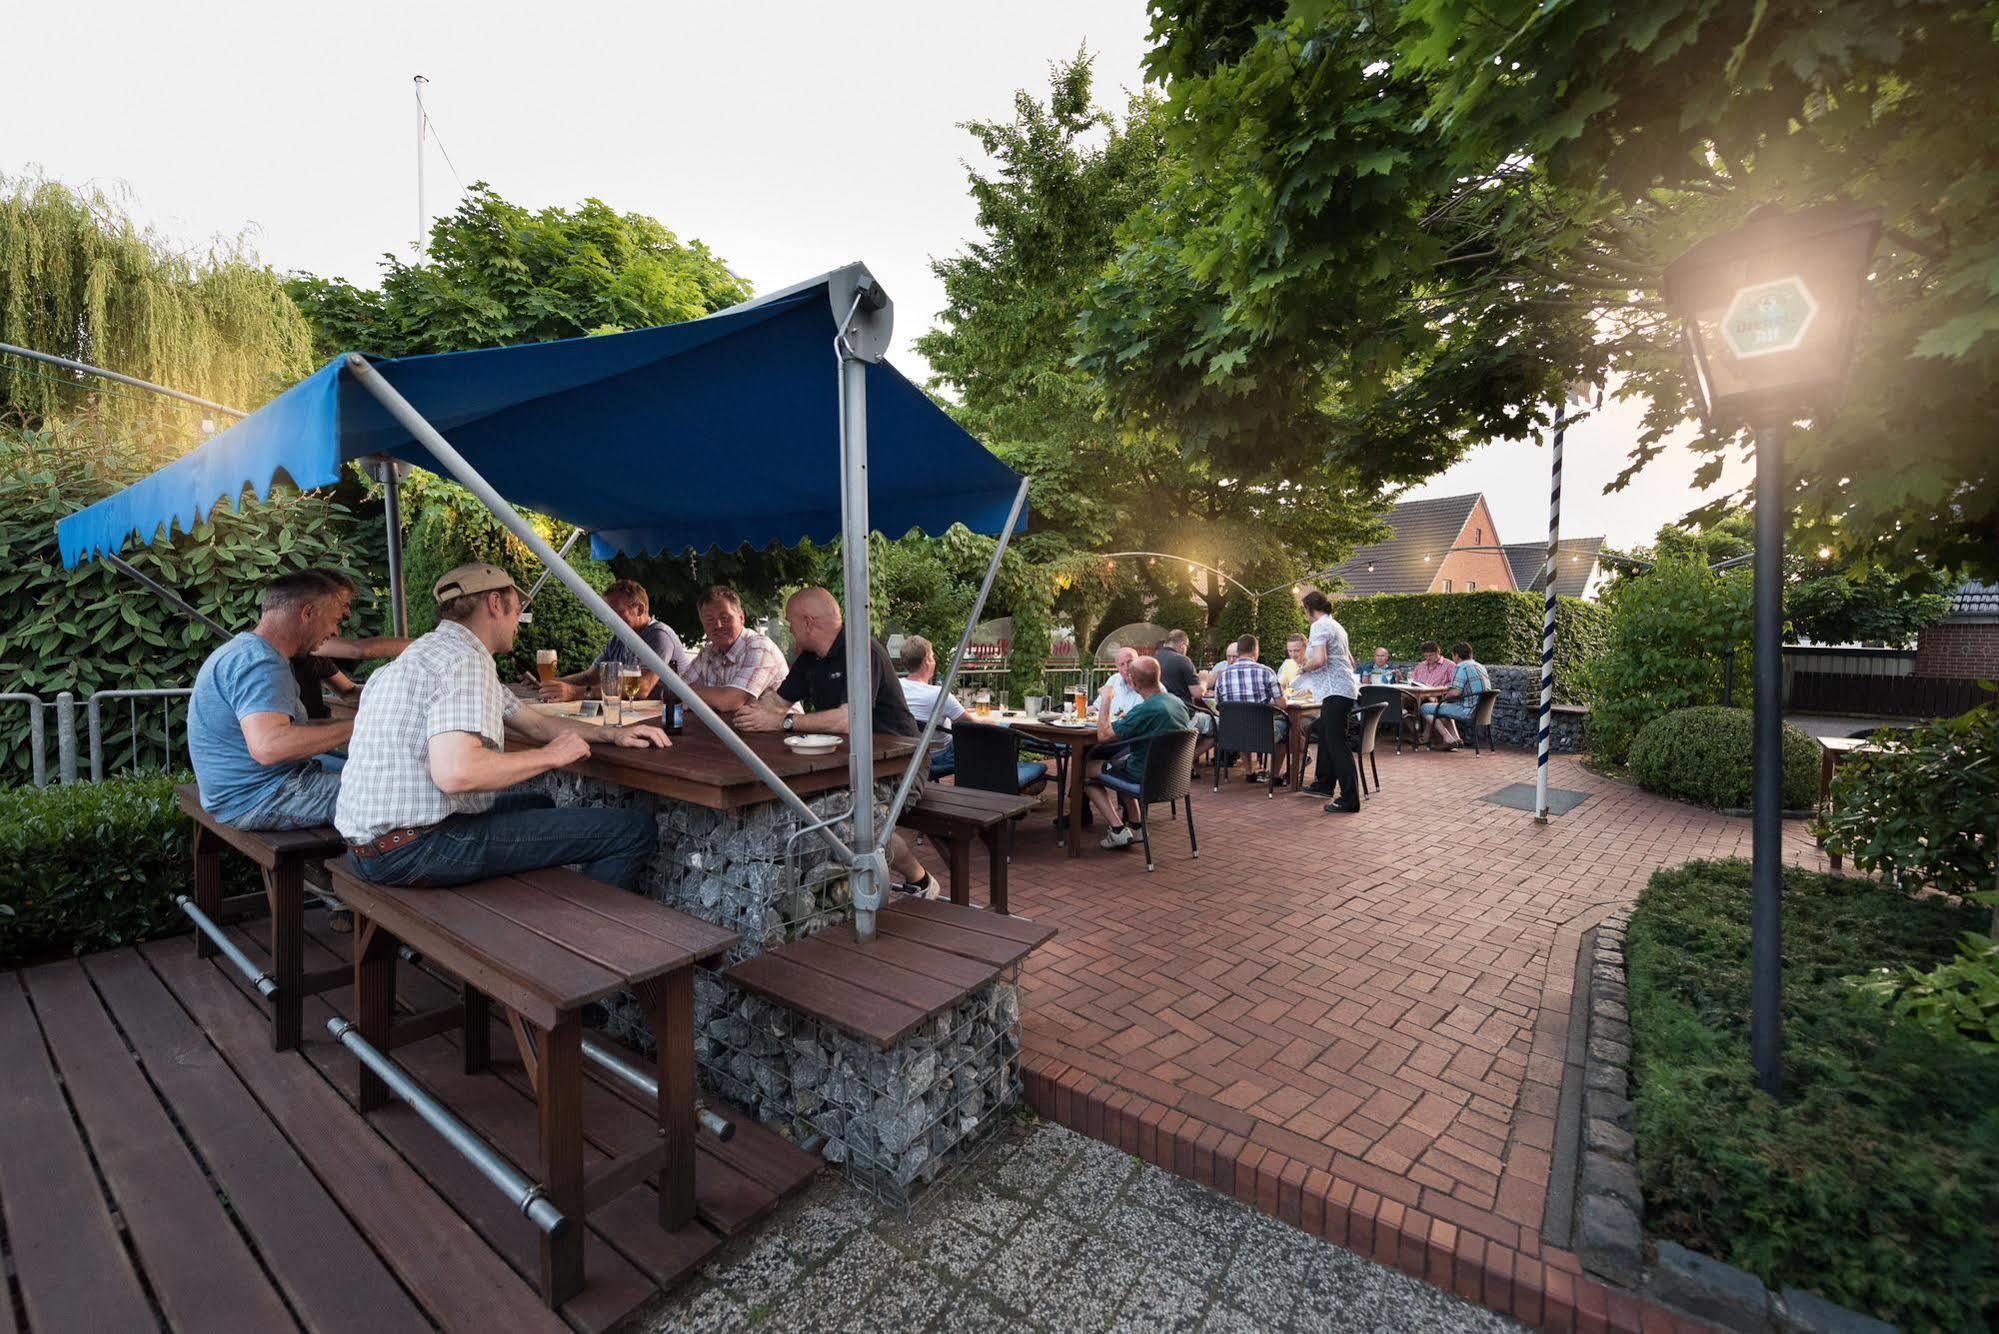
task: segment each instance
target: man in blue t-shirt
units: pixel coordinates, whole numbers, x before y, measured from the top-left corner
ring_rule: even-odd
[[[1130,662],[1126,675],[1141,701],[1117,719],[1101,713],[1097,724],[1100,742],[1132,742],[1124,754],[1107,761],[1110,773],[1134,783],[1142,781],[1151,736],[1191,729],[1189,710],[1178,698],[1162,688],[1160,662],[1155,658],[1141,655]],[[1135,836],[1126,824],[1119,796],[1101,785],[1090,785],[1086,792],[1098,816],[1110,827],[1100,846],[1110,851],[1129,846]],[[1087,770],[1091,777],[1106,770],[1106,761],[1091,760]]]
[[[306,569],[279,578],[264,589],[257,626],[232,638],[203,662],[189,701],[188,744],[203,808],[221,821],[247,829],[278,830],[330,824],[341,777],[314,758],[349,739],[351,721],[308,722],[290,658],[315,648],[337,632],[347,604],[347,591],[334,577]]]

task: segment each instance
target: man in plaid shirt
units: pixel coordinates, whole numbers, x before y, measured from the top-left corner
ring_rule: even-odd
[[[696,605],[706,642],[684,674],[684,678],[702,700],[726,718],[749,706],[784,680],[790,670],[781,650],[766,634],[746,628],[743,607],[735,591],[724,584],[705,589]]]
[[[1277,753],[1280,762],[1288,756],[1288,748],[1282,745],[1288,734],[1289,718],[1280,711],[1285,693],[1275,672],[1258,660],[1258,639],[1246,633],[1234,645],[1236,657],[1218,668],[1214,677],[1213,694],[1217,704],[1236,703],[1264,704],[1278,711],[1275,736],[1279,746]],[[1249,782],[1275,781],[1270,776],[1251,774]]]
[[[333,821],[349,845],[353,872],[381,884],[444,887],[523,870],[574,865],[593,878],[633,889],[654,848],[657,824],[650,809],[557,807],[545,793],[507,790],[590,755],[586,732],[623,747],[667,746],[672,743],[656,725],[611,729],[527,710],[498,680],[493,655],[511,649],[519,625],[523,594],[508,574],[495,566],[475,563],[454,568],[435,583],[440,623],[369,679],[356,719]],[[506,750],[507,722],[540,746]]]

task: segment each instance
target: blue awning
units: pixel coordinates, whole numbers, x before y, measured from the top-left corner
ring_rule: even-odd
[[[754,547],[834,538],[841,530],[836,314],[830,285],[851,269],[686,323],[616,334],[477,351],[371,360],[390,382],[503,496],[520,505],[587,530],[596,556]],[[436,464],[337,358],[229,429],[156,473],[58,522],[59,547],[66,566],[195,526],[219,503],[233,503],[247,485],[262,499],[281,472],[302,490],[332,484],[346,462],[382,452],[426,468]],[[871,526],[895,537],[915,528],[935,533],[956,522],[989,534],[1003,527],[1020,479],[884,360],[866,365]]]

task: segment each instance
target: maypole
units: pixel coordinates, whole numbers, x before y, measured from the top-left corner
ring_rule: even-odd
[[[1544,604],[1541,689],[1537,741],[1535,820],[1545,825],[1549,818],[1547,775],[1550,752],[1556,645],[1556,598],[1555,585],[1558,557],[1564,439],[1567,426],[1574,420],[1569,414],[1569,403],[1588,400],[1571,385],[1559,407],[1553,429],[1548,540],[1543,574]]]

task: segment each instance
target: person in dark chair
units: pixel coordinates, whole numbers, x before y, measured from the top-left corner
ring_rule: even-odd
[[[1189,712],[1179,699],[1161,689],[1159,660],[1143,655],[1130,663],[1129,680],[1142,702],[1114,721],[1105,713],[1098,718],[1098,736],[1101,743],[1129,743],[1117,752],[1106,754],[1101,746],[1093,752],[1085,778],[1094,777],[1107,769],[1132,782],[1140,781],[1144,774],[1147,738],[1164,732],[1190,730]],[[1108,851],[1128,847],[1135,838],[1125,819],[1121,801],[1105,787],[1092,784],[1087,793],[1094,810],[1109,828],[1100,845]]]

